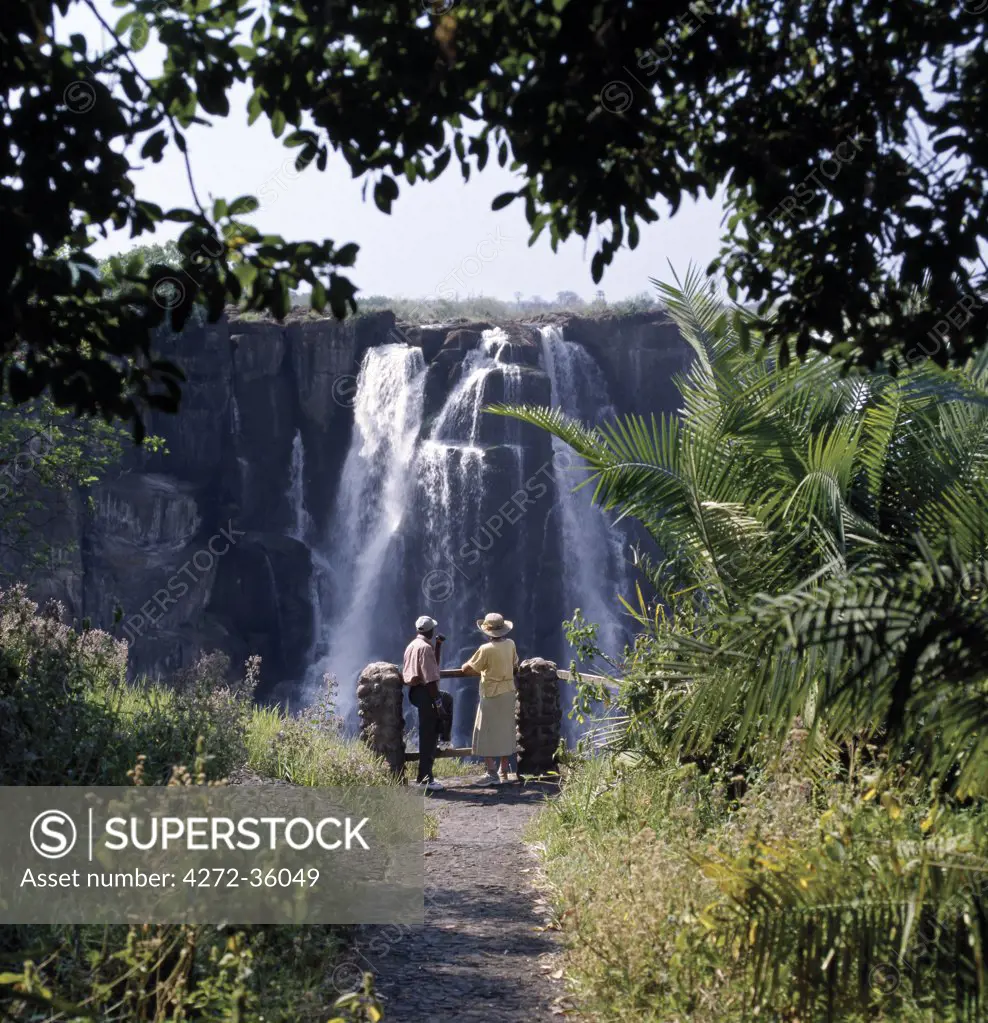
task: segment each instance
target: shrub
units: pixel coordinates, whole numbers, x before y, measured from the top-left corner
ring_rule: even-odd
[[[537,818],[533,831],[542,844],[548,880],[568,946],[568,973],[582,1007],[607,1023],[739,1023],[750,1020],[927,1023],[975,1018],[970,990],[977,974],[979,901],[986,887],[985,812],[975,807],[956,810],[930,799],[917,783],[900,783],[876,796],[872,780],[854,785],[837,768],[811,782],[804,762],[795,758],[754,780],[740,801],[732,797],[730,773],[719,769],[628,767],[608,758],[586,763],[568,775],[561,797]],[[816,923],[825,912],[834,919],[823,928]]]
[[[126,646],[100,630],[77,631],[62,622],[64,607],[51,601],[42,614],[21,585],[0,591],[0,785],[36,785],[76,783],[100,778],[102,753],[113,741],[116,721],[88,698],[91,692],[123,684],[126,672]]]
[[[51,601],[41,612],[21,585],[0,592],[0,785],[124,784],[139,755],[144,757],[144,770],[150,782],[166,782],[173,764],[192,762],[200,736],[205,742],[211,773],[221,777],[244,762],[247,754],[245,736],[260,659],[249,659],[243,680],[229,682],[229,660],[222,654],[206,654],[190,668],[178,674],[171,685],[141,681],[131,685],[126,682],[127,645],[99,630],[77,629],[63,623],[64,607]]]

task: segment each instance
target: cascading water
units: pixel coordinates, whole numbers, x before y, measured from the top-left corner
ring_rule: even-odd
[[[627,636],[618,615],[616,594],[622,590],[624,537],[591,502],[587,490],[571,493],[578,474],[553,471],[570,459],[568,448],[517,421],[482,414],[490,403],[551,403],[582,419],[597,420],[611,411],[605,380],[589,354],[554,328],[542,329],[541,362],[526,342],[497,329],[484,331],[478,346],[457,360],[437,360],[427,369],[421,350],[398,343],[368,350],[359,373],[352,436],[328,525],[311,553],[319,618],[307,678],[311,689],[329,672],[340,681],[341,712],[355,724],[355,679],[370,660],[399,661],[418,614],[432,614],[447,637],[442,666],[459,666],[482,641],[474,621],[490,610],[515,618],[520,655],[570,659],[560,623],[577,606],[599,626],[602,646],[619,653]],[[303,452],[300,438],[295,438],[288,494],[294,510],[294,535],[309,543],[318,531],[307,522],[302,494]],[[476,680],[447,680],[456,697],[453,742],[468,743],[476,698]],[[427,380],[442,380],[445,397],[426,412]]]
[[[232,436],[237,443],[241,435],[241,418],[238,401],[235,394],[232,394],[230,403],[231,425]],[[239,454],[236,458],[240,480],[240,487],[243,494],[248,493],[249,481],[249,463],[246,457]]]
[[[592,501],[590,487],[573,490],[586,475],[561,468],[559,472],[556,512],[559,524],[563,570],[563,598],[567,618],[578,606],[586,619],[599,625],[598,642],[604,651],[620,655],[629,633],[621,619],[617,597],[626,587],[625,536]],[[604,377],[593,358],[581,345],[564,340],[562,331],[557,325],[541,327],[543,361],[550,380],[552,405],[579,419],[596,424],[614,414]],[[561,467],[573,462],[574,471],[579,463],[565,443],[553,436],[554,461]]]
[[[301,431],[297,430],[293,441],[290,468],[290,480],[287,495],[293,514],[293,524],[289,536],[304,543],[312,536],[313,522],[305,506],[304,487],[304,451]]]
[[[499,538],[482,518],[483,497],[491,490],[492,476],[508,468],[516,488],[522,477],[522,449],[515,444],[500,445],[497,461],[491,459],[490,448],[481,444],[481,413],[497,376],[503,380],[503,399],[518,401],[521,369],[503,360],[508,336],[498,328],[484,331],[480,346],[464,358],[459,382],[445,403],[419,453],[417,464],[426,536],[430,538],[422,589],[425,600],[440,604],[440,630],[448,636],[447,663],[458,667],[479,645],[475,619],[492,609],[483,602],[494,599],[491,560],[486,554]],[[456,699],[453,729],[455,741],[464,741],[472,724],[471,701]],[[468,688],[476,690],[475,682],[453,684],[454,696]],[[524,588],[524,566],[519,566],[518,589]]]
[[[389,595],[396,590],[394,577],[386,585],[386,572],[395,573],[397,558],[390,557],[408,508],[412,477],[411,470],[422,420],[425,363],[420,349],[391,344],[367,351],[358,378],[354,410],[353,436],[344,466],[322,563],[331,565],[329,602],[315,650],[324,652],[310,671],[309,682],[319,684],[325,671],[334,674],[340,681],[341,714],[352,717],[356,702],[352,682],[377,651],[378,627]]]
[[[320,592],[319,580],[325,573],[326,565],[318,560],[318,555],[309,546],[315,533],[315,525],[305,505],[304,480],[305,467],[304,448],[301,431],[297,430],[293,440],[290,466],[289,485],[286,493],[292,513],[292,525],[287,535],[309,547],[311,568],[308,588],[311,611],[312,635],[317,637],[322,621],[322,596]]]

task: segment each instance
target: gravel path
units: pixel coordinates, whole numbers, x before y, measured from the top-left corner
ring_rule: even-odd
[[[339,967],[334,977],[341,989],[351,987],[360,970],[372,970],[388,1023],[475,1023],[533,1023],[559,1019],[566,1011],[558,961],[560,951],[554,931],[545,929],[548,909],[533,884],[537,869],[536,855],[523,844],[522,833],[528,820],[555,788],[536,783],[485,788],[468,779],[446,780],[447,791],[428,796],[427,810],[440,818],[440,838],[426,843],[426,922],[424,926],[366,927],[357,932],[353,961]]]

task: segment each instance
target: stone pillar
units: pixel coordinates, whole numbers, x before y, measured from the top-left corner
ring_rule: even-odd
[[[561,735],[561,711],[560,690],[556,663],[536,657],[521,662],[516,678],[518,696],[516,706],[516,723],[518,754],[518,771],[520,775],[536,776],[555,769],[555,755]]]
[[[357,692],[360,721],[360,737],[374,753],[383,758],[396,776],[402,777],[404,773],[405,759],[402,676],[400,670],[396,665],[385,662],[373,662],[363,669],[357,683]]]

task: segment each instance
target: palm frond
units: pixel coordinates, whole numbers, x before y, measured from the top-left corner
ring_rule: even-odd
[[[707,910],[714,930],[733,943],[753,966],[753,1010],[791,997],[791,1007],[805,1019],[840,1020],[855,1012],[868,1014],[880,1008],[895,1019],[895,998],[910,993],[921,1005],[957,1007],[956,1019],[976,1019],[984,1005],[988,975],[985,958],[988,941],[985,892],[988,887],[988,852],[983,835],[963,834],[909,840],[905,826],[890,836],[879,831],[880,814],[861,809],[854,816],[824,824],[817,849],[783,839],[766,841],[752,837],[740,855],[716,854],[697,860],[698,866],[719,885],[725,900]],[[779,961],[787,961],[787,972],[780,978]]]

